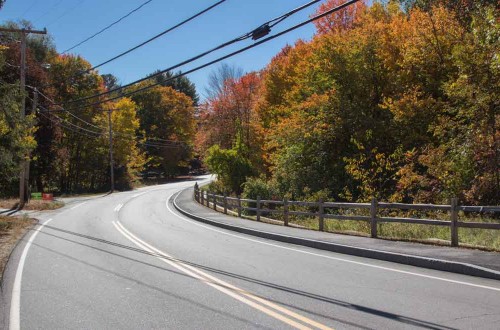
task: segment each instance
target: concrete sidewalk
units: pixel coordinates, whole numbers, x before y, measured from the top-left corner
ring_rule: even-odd
[[[500,253],[460,248],[443,247],[416,243],[392,241],[387,240],[337,234],[287,227],[238,218],[220,213],[199,204],[193,199],[193,189],[187,189],[172,198],[174,205],[178,211],[195,220],[242,233],[269,239],[341,253],[405,264],[427,268],[495,279],[500,280]]]

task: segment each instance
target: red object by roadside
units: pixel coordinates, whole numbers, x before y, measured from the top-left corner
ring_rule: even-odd
[[[53,199],[53,194],[47,193],[43,193],[42,196],[42,200],[48,201],[52,201]]]

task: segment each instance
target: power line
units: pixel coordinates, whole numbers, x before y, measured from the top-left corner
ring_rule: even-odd
[[[86,132],[97,135],[101,135],[104,133],[102,132],[96,132],[82,127],[75,124],[74,124],[66,119],[60,117],[56,115],[52,114],[55,117],[61,121],[62,121],[75,128],[75,129],[79,129]],[[38,112],[41,113],[43,112]]]
[[[31,4],[21,15],[21,17],[23,17],[37,4],[38,0],[34,0]]]
[[[213,48],[195,56],[154,74],[137,80],[113,89],[90,96],[77,99],[66,102],[65,105],[87,100],[112,93],[125,88],[147,80],[173,70],[197,60],[225,47],[254,36],[256,31],[260,31],[265,26],[270,27],[275,25],[294,14],[322,0],[315,0],[309,2],[304,5],[297,8],[267,22],[259,26],[258,28],[233,39],[223,43]],[[106,63],[106,61],[86,71],[87,72],[100,66]],[[167,80],[168,81],[172,80],[181,76],[180,74]],[[114,60],[112,59],[108,61]]]
[[[142,137],[137,135],[121,133],[118,132],[117,135],[121,136],[125,136],[137,138],[142,139],[164,142],[176,144],[185,144],[184,142],[180,141],[163,139],[155,137]],[[60,110],[67,113],[77,120],[90,126],[104,131],[105,128],[93,124],[64,109]],[[43,93],[37,90],[36,88],[37,93],[53,104],[55,104],[55,101]],[[41,106],[38,106],[48,113],[52,113],[56,111],[53,110],[49,110]],[[28,88],[35,90],[35,87],[27,85]],[[63,119],[57,116],[56,117],[62,120]],[[27,97],[31,100],[33,99]],[[1,82],[0,83],[6,84]]]
[[[121,17],[117,20],[108,25],[97,32],[71,47],[62,52],[61,54],[64,54],[69,51],[77,47],[90,40],[117,24],[121,21],[139,10],[146,5],[153,1],[154,0],[148,0],[125,15]]]
[[[87,0],[80,0],[80,1],[70,8],[65,11],[59,16],[55,19],[50,22],[50,23],[46,25],[47,27],[53,24],[58,21],[65,16],[71,12],[84,2]]]
[[[361,0],[351,0],[345,2],[345,3],[300,23],[276,34],[256,42],[253,44],[245,47],[226,55],[184,72],[179,73],[164,81],[167,82],[197,71],[214,64],[234,56],[272,40],[310,23],[321,18],[331,14],[357,2]],[[70,111],[101,104],[132,95],[154,87],[160,85],[160,83],[153,83],[153,84],[113,97],[104,100],[73,108],[67,109],[67,111]],[[97,94],[91,97],[88,97],[72,101],[65,103],[67,104],[88,99],[107,94],[109,92]],[[127,87],[135,83],[143,81],[152,77],[151,75],[150,77],[140,79],[136,82],[124,86],[122,87]],[[115,91],[121,89],[120,87],[112,91]],[[161,71],[158,74],[165,72]]]
[[[104,128],[93,124],[76,115],[71,112],[61,109],[65,112],[69,114],[69,115],[83,123],[95,128],[104,130]],[[43,97],[50,102],[50,103],[55,104],[55,101],[43,93],[36,89],[37,93]],[[31,89],[35,90],[35,88],[31,86],[25,86]],[[45,109],[46,110],[49,112],[54,112],[46,109]]]
[[[57,7],[63,0],[60,0],[58,1],[48,9],[36,18],[31,21],[34,23],[36,23],[40,18],[44,17],[49,13],[53,11],[53,9]]]
[[[61,127],[71,131],[78,134],[84,135],[88,137],[97,138],[102,136],[102,133],[90,132],[76,125],[72,125],[77,127],[78,128],[73,128],[73,127],[63,124],[63,119],[52,114],[50,115],[45,115],[43,111],[38,111],[38,114],[42,115],[44,117],[49,120],[53,123]],[[58,121],[54,119],[49,116],[53,116],[60,120]]]
[[[93,138],[100,138],[106,135],[104,131],[100,133],[91,131],[85,129],[80,126],[73,124],[62,118],[58,116],[53,114],[47,115],[42,111],[38,111],[38,113],[56,125],[78,134]],[[164,144],[152,142],[144,142],[135,140],[134,142],[139,145],[156,148],[176,149],[181,148],[186,148],[186,144],[179,141],[177,144]],[[116,139],[120,139],[126,136],[132,137],[132,135],[127,135],[115,132],[114,131],[114,135],[116,135]],[[70,125],[63,124],[64,121],[70,124]],[[49,117],[51,116],[55,117],[59,120]]]
[[[201,11],[179,23],[169,28],[147,40],[121,53],[87,70],[86,72],[93,70],[113,61],[139,48],[164,35],[174,30],[201,15],[216,7],[227,0],[221,0]]]

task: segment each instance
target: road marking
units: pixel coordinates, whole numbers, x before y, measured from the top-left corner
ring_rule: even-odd
[[[39,226],[39,228],[35,229],[33,233],[26,244],[21,255],[18,266],[16,271],[12,294],[10,310],[9,329],[14,330],[20,329],[20,298],[21,290],[22,274],[24,266],[28,251],[34,240],[37,235],[45,225],[46,225],[53,220],[51,218]]]
[[[230,236],[266,245],[288,250],[316,256],[333,260],[345,262],[389,271],[426,278],[437,280],[474,287],[500,292],[500,288],[482,285],[461,281],[448,279],[440,277],[401,270],[393,268],[382,266],[336,257],[305,251],[299,249],[287,247],[250,238],[235,234],[230,233],[214,228],[210,225],[206,225],[194,220],[188,219],[178,214],[171,209],[168,203],[172,196],[177,195],[174,199],[174,204],[179,193],[175,193],[170,195],[166,202],[166,206],[169,211],[180,219],[198,226],[206,228],[210,230]]]
[[[77,208],[85,204],[86,204],[86,202],[82,202],[82,203],[76,205],[70,208],[70,210],[76,209]]]
[[[332,329],[322,324],[289,310],[269,301],[254,295],[248,292],[238,288],[226,282],[204,272],[190,265],[183,264],[183,266],[201,274],[203,276],[215,282],[219,283],[225,287],[228,287],[235,291],[239,292],[250,298],[281,312],[297,319],[303,322],[324,330]]]
[[[310,329],[310,328],[276,312],[263,306],[258,304],[254,301],[247,299],[248,298],[255,300],[274,309],[297,319],[298,320],[324,330],[332,329],[322,324],[317,322],[254,295],[206,273],[192,266],[188,265],[147,243],[136,236],[129,231],[118,221],[113,221],[113,224],[118,231],[137,246],[155,255],[155,257],[187,274],[188,275],[199,280],[212,287],[256,309],[285,323],[298,329]]]
[[[115,212],[119,212],[120,210],[123,206],[124,205],[120,203],[120,204],[117,205],[114,209]]]

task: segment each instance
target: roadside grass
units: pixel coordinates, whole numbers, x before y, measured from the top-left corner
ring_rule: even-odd
[[[451,234],[449,226],[437,226],[418,224],[396,223],[379,223],[377,229],[378,237],[382,239],[416,242],[437,245],[450,246],[450,240]],[[500,230],[465,228],[459,228],[459,243],[461,247],[500,252]],[[370,237],[370,225],[368,222],[345,220],[341,220],[325,219],[324,226],[325,232]],[[290,223],[302,226],[308,229],[319,230],[319,223],[318,218],[304,217],[294,217],[289,220]],[[496,220],[482,217],[476,217],[474,218],[468,218],[467,221],[482,222],[494,222]],[[400,214],[399,217],[406,217],[406,214]]]
[[[435,245],[450,246],[450,226],[441,226],[405,223],[379,223],[377,227],[378,237],[382,239],[415,242]],[[460,247],[500,252],[500,230],[459,228],[459,241]],[[324,219],[324,231],[333,233],[369,237],[370,235],[370,223],[365,221],[345,220]],[[378,217],[388,217],[421,218],[449,221],[449,213],[440,211],[425,211],[379,210]],[[318,217],[289,215],[289,224],[311,230],[319,230],[319,222]],[[499,220],[487,215],[459,212],[459,221],[476,222],[491,222],[498,223]],[[336,209],[330,210],[331,214],[369,216],[369,210]],[[276,224],[273,220],[283,221],[283,215],[279,213],[270,214],[262,213],[261,221]],[[291,207],[289,211],[317,212],[313,208],[301,207]],[[244,218],[256,221],[255,212],[251,211],[243,212]],[[243,207],[256,207],[247,203],[243,203]],[[278,210],[282,210],[281,206],[276,208]],[[219,212],[222,209],[218,207]]]
[[[51,201],[35,200],[31,200],[23,206],[23,210],[36,210],[40,211],[47,210],[53,210],[58,209],[64,206],[64,202],[60,201]],[[0,208],[9,209],[16,209],[20,202],[16,199],[0,199]]]
[[[20,217],[0,216],[0,281],[3,274],[3,271],[11,252],[18,241],[25,233],[38,222],[25,216],[24,217]]]

